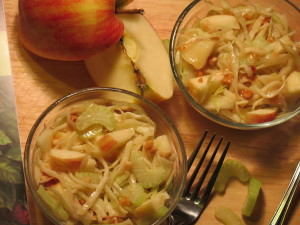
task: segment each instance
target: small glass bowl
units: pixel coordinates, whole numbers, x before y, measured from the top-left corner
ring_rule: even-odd
[[[235,122],[220,116],[215,113],[208,110],[198,103],[195,99],[189,92],[183,81],[176,62],[176,54],[179,36],[182,31],[183,30],[193,25],[196,19],[205,17],[211,8],[209,6],[205,0],[194,0],[184,9],[178,18],[173,28],[170,40],[170,45],[169,52],[172,70],[177,84],[180,90],[189,104],[199,113],[205,117],[219,124],[229,127],[242,130],[252,130],[270,127],[280,124],[296,116],[300,111],[300,99],[298,99],[294,106],[288,111],[278,115],[274,120],[260,123],[247,123]],[[226,0],[230,5],[234,6],[239,4],[248,3],[258,4],[262,6],[269,7],[271,6],[277,12],[285,15],[291,28],[297,32],[294,36],[294,40],[300,41],[300,25],[298,21],[300,21],[300,9],[288,0],[279,0],[275,1],[271,0],[266,0],[262,1],[256,0]],[[216,6],[220,6],[221,0],[210,0],[209,2]]]
[[[166,134],[169,138],[177,156],[174,167],[175,171],[172,184],[168,191],[170,198],[166,204],[169,210],[164,216],[156,220],[153,224],[158,225],[163,223],[171,213],[177,204],[181,196],[186,178],[187,168],[186,155],[183,142],[175,126],[168,116],[160,108],[150,101],[140,96],[125,90],[112,88],[95,88],[83,89],[65,96],[51,104],[39,117],[33,126],[30,132],[25,146],[24,161],[24,168],[25,176],[29,190],[35,201],[39,206],[44,214],[55,224],[60,225],[64,225],[54,215],[37,193],[37,189],[38,187],[34,180],[35,150],[36,141],[46,124],[56,118],[56,116],[71,105],[86,101],[102,101],[105,103],[112,101],[122,101],[127,100],[131,103],[137,104],[141,106],[152,120],[156,123],[158,129],[156,135]]]

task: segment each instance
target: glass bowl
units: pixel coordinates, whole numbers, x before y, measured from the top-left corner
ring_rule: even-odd
[[[170,48],[169,50],[171,65],[175,79],[180,90],[189,104],[199,113],[209,119],[219,124],[229,127],[242,130],[248,130],[264,128],[274,126],[282,123],[297,115],[300,111],[300,98],[291,104],[287,104],[288,108],[279,112],[275,119],[269,119],[263,118],[258,121],[252,121],[250,122],[236,117],[230,118],[233,115],[227,113],[227,117],[219,115],[217,104],[221,104],[220,102],[214,103],[209,110],[201,104],[199,102],[203,101],[200,94],[194,94],[189,90],[194,90],[194,87],[188,89],[188,80],[197,76],[189,72],[182,73],[183,69],[179,65],[184,61],[180,52],[184,51],[186,46],[192,42],[187,43],[188,38],[184,37],[183,33],[187,34],[190,30],[192,26],[201,26],[202,31],[198,31],[203,38],[203,29],[207,29],[205,34],[211,35],[208,37],[212,39],[211,27],[208,27],[215,22],[209,22],[209,26],[205,27],[206,26],[204,22],[200,25],[199,19],[204,18],[209,12],[211,16],[220,13],[212,9],[208,2],[209,2],[218,7],[221,7],[221,0],[213,0],[209,1],[201,0],[194,0],[185,8],[178,18],[173,28],[170,40]],[[295,5],[288,1],[282,0],[275,1],[271,0],[260,1],[258,0],[228,0],[229,5],[234,6],[242,4],[258,4],[265,9],[271,6],[274,11],[284,15],[286,18],[290,27],[295,31],[293,40],[300,42],[300,33],[298,20],[300,22],[300,10]],[[200,64],[196,65],[200,72],[193,67],[193,70],[197,70],[199,82],[203,82],[203,78],[200,77],[207,74],[208,63],[213,66],[217,65],[218,70],[220,68],[216,61],[219,59],[217,53],[218,55],[220,51],[216,53],[215,48],[211,53],[204,52],[207,50],[199,51],[207,62],[203,68]],[[197,58],[193,58],[189,54],[186,58],[190,60],[188,68],[194,63],[196,59],[202,61],[201,57]],[[201,48],[200,46],[198,49],[210,48],[210,43],[204,41]],[[219,36],[217,40],[227,38],[228,41],[232,41],[231,36],[221,37]],[[299,42],[298,45],[298,72],[300,72],[299,65]],[[217,88],[213,94],[220,95],[217,91],[224,91]],[[240,92],[235,89],[236,96],[241,96]],[[255,67],[253,67],[252,75],[258,70],[254,71]],[[194,40],[198,40],[196,36],[193,36]],[[284,104],[283,101],[277,104]],[[247,29],[247,24],[245,24],[245,29]],[[197,86],[194,81],[193,85]],[[196,100],[195,95],[199,98]],[[223,63],[225,68],[227,65]],[[257,75],[260,75],[259,70]],[[236,107],[235,102],[233,107]],[[193,47],[197,45],[194,43]],[[182,40],[186,41],[185,44]],[[225,91],[221,94],[224,95]]]
[[[165,203],[167,210],[165,214],[158,219],[157,219],[152,223],[157,225],[163,223],[173,210],[177,203],[182,193],[184,184],[186,177],[186,155],[183,142],[175,126],[168,116],[157,106],[150,101],[140,96],[125,90],[110,88],[87,88],[67,95],[56,101],[51,105],[42,113],[33,126],[29,134],[25,147],[24,163],[25,177],[30,191],[33,198],[39,206],[44,214],[55,224],[66,224],[55,216],[50,208],[44,201],[37,192],[38,186],[35,180],[38,173],[37,166],[39,154],[36,147],[47,142],[46,139],[41,139],[45,142],[43,142],[38,138],[43,130],[60,114],[76,104],[88,101],[100,103],[106,105],[116,101],[124,102],[124,99],[128,100],[127,106],[134,107],[132,104],[141,106],[142,108],[147,114],[157,125],[155,136],[165,134],[168,138],[171,146],[174,150],[174,166],[172,179],[167,182],[167,191],[170,197]],[[39,145],[36,141],[39,140]]]

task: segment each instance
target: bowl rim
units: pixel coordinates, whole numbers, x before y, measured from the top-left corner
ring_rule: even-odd
[[[271,121],[260,123],[256,123],[250,124],[235,122],[221,117],[216,114],[211,112],[203,107],[190,95],[182,81],[179,73],[177,72],[175,60],[175,48],[177,35],[182,24],[185,18],[188,14],[194,7],[196,5],[201,2],[203,2],[206,0],[194,0],[188,5],[186,7],[181,13],[177,19],[172,30],[170,38],[169,51],[169,55],[172,72],[176,82],[180,90],[184,97],[191,106],[203,116],[221,125],[232,128],[242,130],[252,130],[266,128],[275,126],[287,121],[295,116],[300,113],[300,105],[294,110],[288,114],[282,117],[279,117]],[[300,9],[294,4],[288,0],[282,0],[287,3],[296,10],[300,13]]]
[[[63,224],[55,218],[52,213],[48,212],[46,205],[36,193],[35,187],[32,176],[29,171],[30,165],[30,161],[29,163],[31,149],[30,148],[35,133],[40,124],[47,115],[58,105],[66,101],[71,98],[84,94],[108,91],[119,93],[132,96],[140,100],[148,105],[155,110],[159,112],[160,115],[162,115],[170,126],[175,135],[179,145],[179,151],[182,156],[182,165],[183,163],[182,171],[183,177],[181,177],[178,189],[179,190],[174,197],[174,202],[169,208],[168,212],[164,216],[159,218],[153,225],[157,225],[160,224],[167,219],[175,208],[178,203],[183,192],[187,174],[187,158],[184,143],[182,139],[178,130],[173,122],[170,118],[161,108],[151,101],[139,95],[129,91],[122,89],[118,88],[104,87],[92,87],[83,89],[67,94],[55,101],[43,111],[33,125],[29,133],[25,144],[24,153],[24,169],[25,179],[31,195],[32,195],[34,200],[38,205],[42,212],[46,215],[49,220],[55,224]]]

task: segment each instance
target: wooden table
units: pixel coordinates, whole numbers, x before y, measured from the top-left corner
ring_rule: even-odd
[[[223,127],[208,120],[197,113],[188,105],[176,87],[173,98],[160,105],[174,121],[184,141],[188,155],[195,146],[204,130],[208,129],[233,141],[227,157],[239,160],[247,166],[252,176],[259,178],[263,184],[261,197],[258,202],[258,210],[252,218],[244,220],[246,225],[255,224],[263,225],[269,223],[282,197],[297,164],[300,159],[300,115],[282,125],[258,131],[241,131]],[[21,143],[23,148],[30,129],[39,115],[50,103],[66,94],[79,89],[95,86],[86,69],[83,62],[66,62],[52,61],[35,56],[24,49],[18,39],[17,0],[4,0],[8,31],[9,42],[15,90],[19,123]],[[136,0],[131,6],[144,8],[146,12],[145,16],[149,19],[162,39],[169,38],[174,23],[179,14],[190,1],[186,0]],[[214,210],[218,205],[223,205],[233,209],[239,216],[247,191],[247,186],[237,181],[232,181],[224,195],[215,195],[197,224],[211,225],[220,223],[214,217]],[[51,224],[41,213],[29,195],[28,197],[33,225]],[[297,200],[293,211],[289,217],[289,225],[300,225],[300,201]],[[292,0],[299,6],[299,0]]]

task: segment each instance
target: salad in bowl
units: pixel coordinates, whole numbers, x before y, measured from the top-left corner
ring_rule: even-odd
[[[299,113],[300,95],[300,53],[299,37],[294,29],[290,27],[289,21],[285,15],[279,12],[271,5],[267,7],[255,1],[202,1],[196,0],[187,7],[178,20],[172,33],[170,54],[173,69],[177,83],[188,99],[197,110],[216,121],[221,118],[219,122],[229,126],[233,124],[260,124],[266,122],[270,125],[282,122],[285,118],[290,118],[289,113],[295,114]],[[295,17],[299,17],[299,13],[291,6],[295,13]],[[274,122],[277,118],[282,121]]]
[[[68,96],[58,101],[48,108],[38,120],[29,136],[25,152],[25,174],[34,197],[49,217],[57,224],[108,224],[137,225],[160,224],[170,213],[175,206],[182,190],[185,175],[185,154],[181,140],[175,128],[163,112],[150,102],[126,91],[102,88],[84,90]],[[144,107],[139,104],[113,100],[100,95],[107,92],[118,93],[122,95],[130,95],[138,100],[146,101]],[[150,110],[151,116],[143,109]]]

